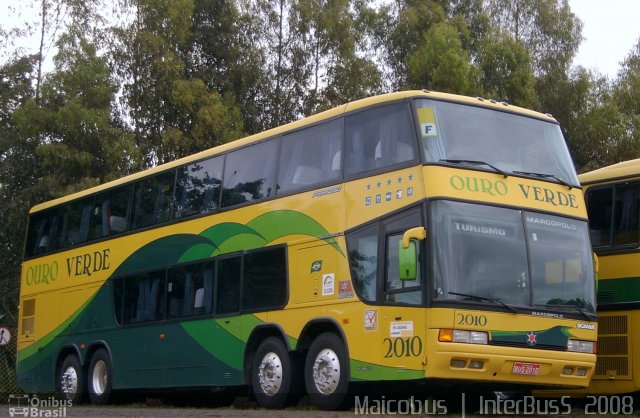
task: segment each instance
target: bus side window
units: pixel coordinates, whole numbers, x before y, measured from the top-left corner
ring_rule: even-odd
[[[92,198],[70,203],[66,208],[65,220],[66,224],[63,228],[64,246],[73,245],[84,242],[88,239],[91,216],[93,205],[93,198]]]
[[[634,184],[616,185],[614,208],[615,206],[614,231],[613,244],[619,246],[631,245],[639,243],[640,233],[640,182]]]
[[[275,176],[279,145],[280,141],[276,139],[252,145],[227,154],[224,172],[222,203],[221,207],[227,207],[273,196],[275,192]]]
[[[112,287],[115,319],[118,324],[123,324],[123,313],[124,291],[124,278],[113,278],[112,281]]]
[[[341,138],[341,120],[335,120],[330,122],[315,126],[283,137],[282,142],[278,175],[278,188],[277,193],[281,194],[293,190],[300,189],[332,180],[337,180],[341,174],[340,157],[342,143]]]
[[[220,156],[178,168],[177,172],[175,218],[182,218],[201,213],[210,212],[217,210],[219,205],[220,195],[220,188],[222,181],[222,172],[224,164],[224,156]]]
[[[108,198],[104,199],[98,197],[91,211],[91,224],[89,236],[90,240],[102,238],[109,235],[109,228],[107,215],[110,210],[110,202]]]
[[[360,112],[345,118],[345,141],[346,152],[345,175],[353,175],[393,166],[416,159],[416,143],[407,107],[404,103],[399,103],[380,107]]]
[[[248,310],[261,309],[279,307],[283,306],[286,301],[287,293],[287,271],[285,247],[279,247],[274,249],[270,249],[253,252],[248,254],[243,257],[243,275],[242,310]]]
[[[110,204],[107,215],[109,234],[116,234],[126,231],[128,227],[129,215],[130,207],[131,203],[132,187],[131,185],[127,185],[111,192],[110,197]]]
[[[51,212],[47,211],[30,216],[28,238],[26,249],[27,256],[39,255],[44,253],[48,250],[49,244],[49,233],[50,223],[53,217]]]
[[[133,211],[133,229],[141,228],[170,220],[173,200],[173,192],[175,177],[175,171],[170,171],[139,181],[135,186],[135,195]]]
[[[349,263],[353,285],[361,299],[367,301],[375,301],[377,290],[377,275],[378,270],[377,261],[379,234],[379,225],[376,224],[348,234],[347,241],[349,253]]]
[[[590,223],[590,232],[593,248],[611,245],[611,233],[613,210],[613,187],[608,187],[589,190],[587,196],[587,207]]]
[[[241,256],[221,259],[217,261],[216,276],[216,312],[220,314],[238,312],[240,309],[240,294],[241,272]]]
[[[194,265],[179,267],[169,270],[169,274],[167,284],[167,318],[173,318],[186,317],[211,313],[212,278],[210,275],[206,281],[207,275],[205,268],[205,264],[200,263]]]
[[[124,316],[123,320],[124,324],[160,320],[164,318],[165,271],[164,271],[129,277],[125,278],[124,299]]]

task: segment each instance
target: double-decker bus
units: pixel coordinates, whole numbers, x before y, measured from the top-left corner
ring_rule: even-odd
[[[22,270],[17,365],[19,384],[27,391],[59,391],[65,399],[78,403],[86,395],[96,404],[108,402],[114,390],[250,387],[262,407],[281,408],[306,391],[312,403],[322,409],[341,408],[358,382],[404,381],[446,383],[483,383],[483,388],[503,388],[507,385],[586,387],[594,370],[596,332],[594,271],[582,192],[559,126],[551,116],[489,100],[423,91],[406,91],[364,99],[84,191],[35,206],[31,209]]]
[[[599,258],[598,289],[597,293],[598,309],[598,357],[594,375],[586,393],[598,395],[622,394],[640,391],[640,335],[637,331],[640,326],[640,158],[616,164],[578,176],[585,189],[593,248]]]

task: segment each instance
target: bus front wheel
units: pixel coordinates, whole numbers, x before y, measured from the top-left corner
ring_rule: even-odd
[[[336,410],[348,407],[348,361],[344,344],[338,336],[329,332],[318,335],[311,345],[305,361],[305,383],[308,395],[312,403],[321,410]]]
[[[88,376],[88,386],[89,396],[93,404],[102,405],[108,402],[111,394],[112,382],[112,367],[110,358],[106,350],[102,348],[95,352],[91,359]]]
[[[73,405],[82,403],[85,392],[84,385],[84,376],[82,367],[78,358],[76,355],[71,354],[66,357],[62,363],[57,375],[58,390],[63,400],[70,401]]]
[[[287,350],[281,340],[275,337],[268,337],[259,346],[254,356],[252,371],[252,387],[257,401],[263,408],[276,409],[281,408],[289,405],[293,399],[294,391],[292,387],[293,373],[291,359]]]

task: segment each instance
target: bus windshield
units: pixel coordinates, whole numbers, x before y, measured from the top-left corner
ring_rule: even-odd
[[[538,177],[575,186],[580,186],[572,162],[559,126],[554,123],[501,111],[472,106],[423,99],[415,100],[420,142],[424,150],[426,161],[430,163],[465,162],[482,162],[484,166],[478,165],[479,168],[495,167],[494,171]]]
[[[432,203],[432,213],[435,283],[434,300],[478,301],[496,301],[513,306],[530,307],[593,313],[595,309],[595,293],[593,285],[593,268],[586,222],[549,215],[518,210],[473,204],[440,200]]]

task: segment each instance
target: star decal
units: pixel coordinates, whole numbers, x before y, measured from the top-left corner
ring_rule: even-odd
[[[536,333],[535,335],[531,330],[529,334],[527,334],[527,344],[532,347],[536,345]]]

